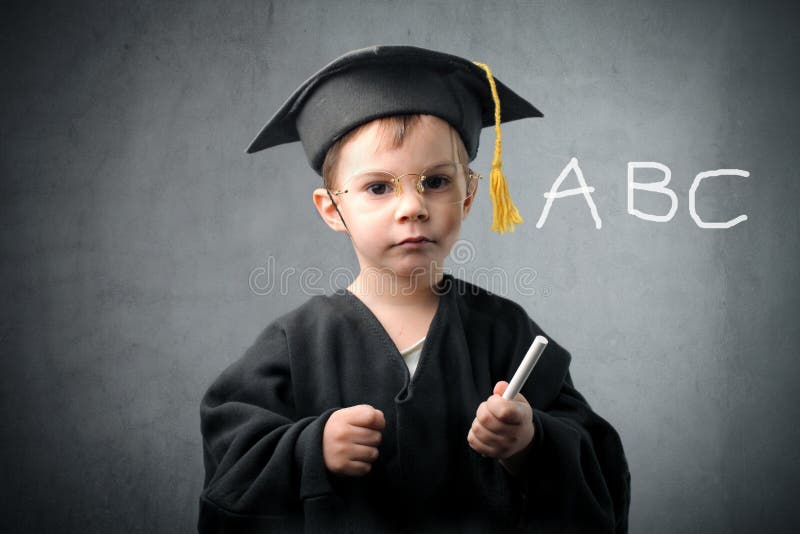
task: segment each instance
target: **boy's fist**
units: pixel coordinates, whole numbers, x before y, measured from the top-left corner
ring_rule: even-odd
[[[532,416],[532,408],[524,397],[520,393],[512,400],[507,400],[501,397],[508,385],[504,380],[496,384],[492,396],[478,406],[475,418],[468,434],[467,441],[472,449],[485,456],[499,459],[507,470],[514,472],[532,442],[535,432]]]
[[[323,432],[323,455],[325,464],[328,470],[335,474],[353,476],[364,476],[371,470],[371,465],[378,457],[378,451],[377,447],[381,440],[381,431],[385,426],[385,420],[382,412],[368,405],[359,405],[341,409],[332,413],[325,425]]]

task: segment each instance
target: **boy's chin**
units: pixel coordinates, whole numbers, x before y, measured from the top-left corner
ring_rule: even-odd
[[[361,266],[361,277],[368,276],[385,277],[403,279],[415,279],[419,282],[429,281],[434,284],[440,279],[443,271],[443,262],[437,262],[409,262],[405,264],[388,265],[383,267],[365,266]]]

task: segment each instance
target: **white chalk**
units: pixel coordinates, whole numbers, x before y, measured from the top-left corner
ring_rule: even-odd
[[[504,399],[512,400],[517,395],[525,383],[548,343],[548,341],[544,336],[538,335],[534,340],[515,373],[503,395]]]

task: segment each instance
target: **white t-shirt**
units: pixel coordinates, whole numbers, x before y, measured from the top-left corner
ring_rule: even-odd
[[[419,361],[425,339],[424,337],[411,346],[401,351],[400,352],[409,370],[411,376],[413,377]]]

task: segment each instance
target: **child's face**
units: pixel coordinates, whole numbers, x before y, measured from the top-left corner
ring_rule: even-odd
[[[388,270],[399,276],[417,275],[429,272],[433,265],[440,268],[458,237],[462,221],[469,212],[474,193],[463,202],[452,204],[444,204],[431,201],[418,193],[413,185],[415,177],[407,176],[402,179],[402,193],[379,209],[360,210],[354,202],[348,202],[347,193],[335,199],[347,226],[346,230],[330,205],[324,213],[320,205],[325,199],[318,199],[315,191],[315,203],[328,224],[338,231],[349,231],[362,272],[368,269]],[[447,161],[459,162],[460,138],[447,122],[432,116],[422,116],[420,121],[404,138],[401,146],[395,148],[380,143],[380,132],[376,123],[371,123],[343,144],[335,170],[336,188],[340,187],[348,178],[364,172],[377,170],[388,171],[397,176],[409,173],[418,173],[432,165]],[[423,238],[423,242],[404,242],[405,240]]]

